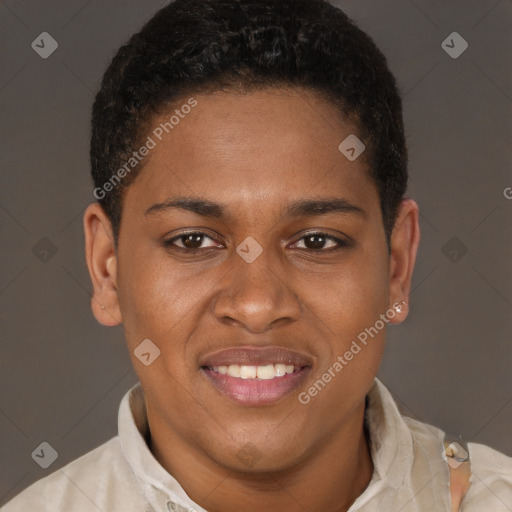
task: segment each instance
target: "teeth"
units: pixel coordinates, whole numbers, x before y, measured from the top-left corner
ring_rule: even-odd
[[[283,364],[276,364],[275,367],[275,375],[278,376],[284,376],[286,373],[286,366]]]
[[[240,377],[241,375],[241,367],[238,365],[231,365],[227,367],[227,375],[233,377]],[[218,371],[218,367],[214,367],[214,371]]]
[[[277,377],[281,377],[293,373],[295,368],[294,365],[275,364],[269,364],[271,365],[259,366],[240,365],[218,366],[213,366],[213,371],[233,377],[244,379],[253,379],[257,378],[263,380],[269,380]]]
[[[273,379],[276,375],[277,377],[277,373],[274,368],[274,365],[269,365],[265,366],[258,366],[257,369],[257,376],[259,379],[266,380]]]
[[[257,372],[257,367],[255,366],[245,366],[245,365],[240,367],[240,378],[244,379],[255,378],[256,378]]]

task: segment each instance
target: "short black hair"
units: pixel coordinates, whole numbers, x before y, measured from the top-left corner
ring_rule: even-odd
[[[148,132],[152,119],[178,100],[200,92],[231,91],[245,92],[272,87],[306,88],[321,95],[358,128],[358,136],[366,146],[364,157],[379,194],[381,211],[388,245],[399,207],[407,187],[407,151],[404,134],[401,97],[395,78],[388,68],[386,59],[370,37],[364,32],[341,10],[325,0],[176,0],[160,10],[119,49],[105,73],[93,105],[90,156],[95,195],[112,224],[116,246],[120,228],[124,190],[142,170],[143,164],[127,171],[126,163]],[[125,165],[122,179],[116,174]]]

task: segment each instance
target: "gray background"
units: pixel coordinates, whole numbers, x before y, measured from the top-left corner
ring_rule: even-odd
[[[0,212],[2,243],[0,293],[3,338],[0,365],[0,505],[29,485],[117,434],[117,407],[124,394],[137,380],[124,344],[122,329],[98,326],[90,311],[90,285],[83,253],[82,213],[92,199],[88,165],[89,112],[104,69],[118,47],[164,3],[157,1],[36,1],[10,0],[0,3],[0,82],[2,162]],[[421,211],[422,240],[413,281],[410,315],[403,325],[389,328],[387,352],[379,375],[407,414],[450,431],[461,432],[468,440],[485,443],[512,456],[512,341],[512,201],[505,198],[504,189],[512,187],[510,138],[512,134],[512,2],[505,0],[393,0],[349,0],[337,2],[376,42],[388,58],[404,96],[404,114],[410,153],[410,195],[418,201]],[[46,470],[39,468],[30,455],[45,440],[58,451],[58,459]],[[451,58],[440,45],[452,31],[458,31],[470,46],[458,59]],[[55,53],[43,60],[30,45],[45,30],[60,44]]]

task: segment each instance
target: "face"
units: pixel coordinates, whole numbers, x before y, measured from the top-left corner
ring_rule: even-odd
[[[361,411],[382,357],[386,324],[403,321],[403,314],[389,314],[391,303],[405,299],[417,242],[398,230],[394,237],[395,248],[388,254],[377,191],[362,156],[351,162],[337,147],[350,133],[359,136],[356,126],[340,118],[329,103],[308,91],[280,89],[238,95],[226,93],[193,96],[198,104],[159,140],[146,159],[143,171],[125,192],[118,251],[114,254],[109,236],[94,244],[100,232],[109,233],[110,227],[96,204],[85,214],[89,265],[95,286],[94,309],[99,320],[110,325],[123,322],[130,355],[145,392],[151,428],[230,469],[247,470],[246,453],[258,458],[258,466],[267,471],[293,467],[324,448],[350,425],[357,411]],[[146,366],[134,353],[143,340],[150,340],[151,363]],[[154,121],[155,127],[171,116],[172,112]],[[106,312],[97,306],[107,302]]]

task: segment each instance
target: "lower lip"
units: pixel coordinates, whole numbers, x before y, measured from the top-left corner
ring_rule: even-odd
[[[206,374],[212,384],[225,395],[240,404],[251,406],[257,406],[273,404],[288,395],[302,384],[309,372],[310,368],[306,367],[301,368],[293,373],[267,380],[245,379],[230,376],[216,372],[208,368],[204,367],[200,369]]]

